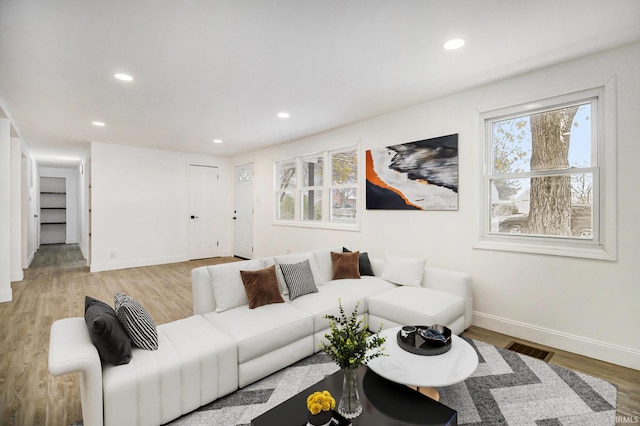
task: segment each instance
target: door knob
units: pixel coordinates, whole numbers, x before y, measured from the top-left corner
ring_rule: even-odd
[[[189,216],[192,218],[190,219],[196,219],[200,217],[193,215]]]

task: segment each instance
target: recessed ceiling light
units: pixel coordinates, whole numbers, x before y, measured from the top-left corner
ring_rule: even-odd
[[[290,116],[291,115],[287,112],[280,112],[276,115],[280,118],[289,118]]]
[[[105,125],[105,123],[100,121],[94,121],[91,123],[95,126],[100,127],[104,127]]]
[[[116,79],[127,82],[133,81],[133,77],[130,75],[122,73],[117,73],[113,75]]]
[[[458,49],[464,46],[465,42],[463,39],[459,38],[455,38],[449,40],[444,43],[443,43],[442,47],[447,50],[453,50]]]
[[[223,141],[220,139],[213,139],[213,143],[217,144],[221,144]]]

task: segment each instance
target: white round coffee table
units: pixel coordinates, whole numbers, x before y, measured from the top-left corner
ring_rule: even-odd
[[[370,361],[367,365],[370,369],[382,377],[395,382],[418,388],[418,390],[438,401],[439,395],[435,388],[451,385],[465,380],[474,372],[478,365],[478,358],[474,348],[464,340],[456,335],[452,335],[451,349],[447,352],[439,355],[428,356],[413,354],[403,349],[398,345],[396,336],[401,327],[393,327],[380,332],[381,336],[386,338],[385,347],[385,352],[388,356],[379,357]]]

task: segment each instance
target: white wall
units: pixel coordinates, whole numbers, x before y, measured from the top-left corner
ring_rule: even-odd
[[[174,262],[187,260],[189,255],[188,216],[188,163],[217,166],[220,173],[220,255],[232,255],[232,234],[231,181],[232,171],[229,158],[98,143],[91,143],[91,270],[96,271]]]
[[[91,170],[90,159],[90,152],[89,150],[84,158],[83,158],[79,167],[78,197],[79,213],[78,211],[79,225],[79,247],[84,258],[87,259],[87,265],[90,266],[90,244],[89,240],[90,224],[90,216],[89,212],[90,208],[90,174]]]
[[[10,190],[11,174],[11,161],[10,150],[11,128],[9,120],[0,116],[0,302],[12,301],[11,274],[11,196]]]
[[[640,43],[629,46],[513,78],[399,111],[301,140],[233,158],[234,165],[253,160],[255,169],[255,227],[254,244],[256,257],[295,251],[344,245],[352,249],[367,251],[375,257],[383,257],[385,253],[409,256],[426,256],[430,265],[467,271],[474,275],[474,324],[570,351],[640,369],[640,334],[637,329],[640,324],[640,263],[637,256],[640,248],[640,199],[637,195],[640,123]],[[507,105],[527,97],[546,96],[550,90],[572,90],[581,85],[603,84],[613,75],[617,76],[619,215],[618,261],[614,262],[473,249],[478,237],[480,158],[477,110],[488,105]],[[455,212],[433,211],[363,211],[361,232],[346,232],[278,226],[272,225],[274,160],[361,141],[363,150],[439,136],[459,133],[459,210]]]
[[[10,173],[11,187],[10,201],[11,207],[11,281],[21,281],[24,276],[22,268],[22,192],[22,153],[21,140],[18,138],[11,138],[10,145],[11,169]]]
[[[21,143],[21,181],[19,185],[24,193],[21,197],[25,197],[22,214],[22,245],[21,249],[22,253],[22,268],[27,269],[34,257],[37,249],[37,241],[38,231],[36,226],[37,220],[35,216],[39,213],[37,208],[39,200],[38,192],[37,169],[29,148],[22,140]]]
[[[74,244],[79,242],[79,233],[80,229],[79,222],[79,197],[78,170],[76,167],[72,168],[62,168],[40,167],[39,171],[40,177],[50,177],[65,178],[66,192],[66,233],[65,244]]]

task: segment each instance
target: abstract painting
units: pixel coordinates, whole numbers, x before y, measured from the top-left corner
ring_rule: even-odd
[[[458,210],[458,134],[450,135],[385,147],[366,151],[366,209],[371,210],[375,209],[396,210]]]

